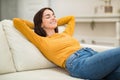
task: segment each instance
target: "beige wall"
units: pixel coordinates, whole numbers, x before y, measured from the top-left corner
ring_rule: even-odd
[[[17,16],[17,0],[0,0],[1,3],[0,4],[1,5],[0,8],[1,8],[0,11],[1,16],[1,20],[8,18],[9,19],[14,18],[12,17]]]
[[[1,20],[6,19],[11,19],[15,17],[18,17],[30,20],[32,21],[34,15],[40,8],[44,7],[49,6],[49,0],[0,0],[1,2],[1,11],[0,9],[1,15]]]
[[[59,17],[60,16],[69,15],[73,15],[77,16],[82,15],[93,15],[96,7],[97,9],[97,14],[104,14],[104,7],[102,7],[106,4],[102,1],[104,0],[51,0],[51,6],[55,11],[57,16]],[[117,10],[120,10],[120,5],[119,7],[120,3],[120,0],[112,0],[113,12],[113,14],[115,14],[119,11]]]
[[[12,19],[14,17],[19,17],[27,19],[32,20],[33,17],[36,12],[41,8],[47,6],[49,6],[53,8],[55,12],[57,17],[59,17],[67,15],[73,15],[79,17],[77,16],[86,15],[94,15],[95,8],[97,8],[97,14],[104,14],[104,7],[103,9],[104,4],[103,0],[74,0],[76,1],[72,0],[0,0],[1,1],[1,5],[0,9],[1,8],[0,12],[1,16],[1,19]],[[113,12],[113,14],[116,14],[120,8],[120,0],[112,0]]]
[[[0,1],[0,21],[1,19],[1,0]]]

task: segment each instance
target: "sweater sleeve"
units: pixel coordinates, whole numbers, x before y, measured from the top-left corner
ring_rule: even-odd
[[[66,25],[66,27],[64,31],[64,33],[66,33],[72,36],[74,32],[75,22],[74,16],[67,16],[59,19],[58,20],[57,24],[58,22],[58,26],[65,25]]]
[[[23,21],[26,25],[32,29],[34,29],[34,23],[31,22],[27,20],[23,20]]]
[[[20,31],[28,40],[38,47],[39,47],[40,43],[39,43],[41,40],[41,36],[38,35],[31,29],[30,28],[22,19],[18,18],[14,18],[13,21],[13,23],[16,29]]]

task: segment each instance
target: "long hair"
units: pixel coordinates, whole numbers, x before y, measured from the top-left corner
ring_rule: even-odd
[[[43,28],[41,27],[43,14],[46,9],[51,10],[54,14],[54,12],[51,8],[47,7],[46,7],[44,8],[43,8],[36,13],[33,20],[34,22],[34,32],[41,36],[46,37],[47,35],[47,34]],[[55,30],[56,33],[58,33],[58,27],[56,27]]]

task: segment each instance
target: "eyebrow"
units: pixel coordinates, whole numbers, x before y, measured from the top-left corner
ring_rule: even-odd
[[[50,14],[46,14],[43,16],[50,16]],[[54,13],[51,15],[56,15]]]
[[[47,15],[43,15],[46,16],[50,16],[50,14],[45,14]]]

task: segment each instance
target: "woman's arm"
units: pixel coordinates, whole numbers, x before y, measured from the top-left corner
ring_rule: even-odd
[[[59,19],[58,20],[57,24],[58,22],[58,26],[65,25],[66,25],[66,27],[64,31],[66,33],[72,36],[74,32],[75,22],[75,20],[74,16],[67,16]]]
[[[32,29],[34,29],[34,24],[31,22],[30,21],[21,19],[26,25]]]
[[[20,31],[28,40],[38,47],[40,46],[41,36],[38,35],[31,29],[30,28],[22,19],[18,18],[14,18],[13,21],[13,23],[16,29]]]

